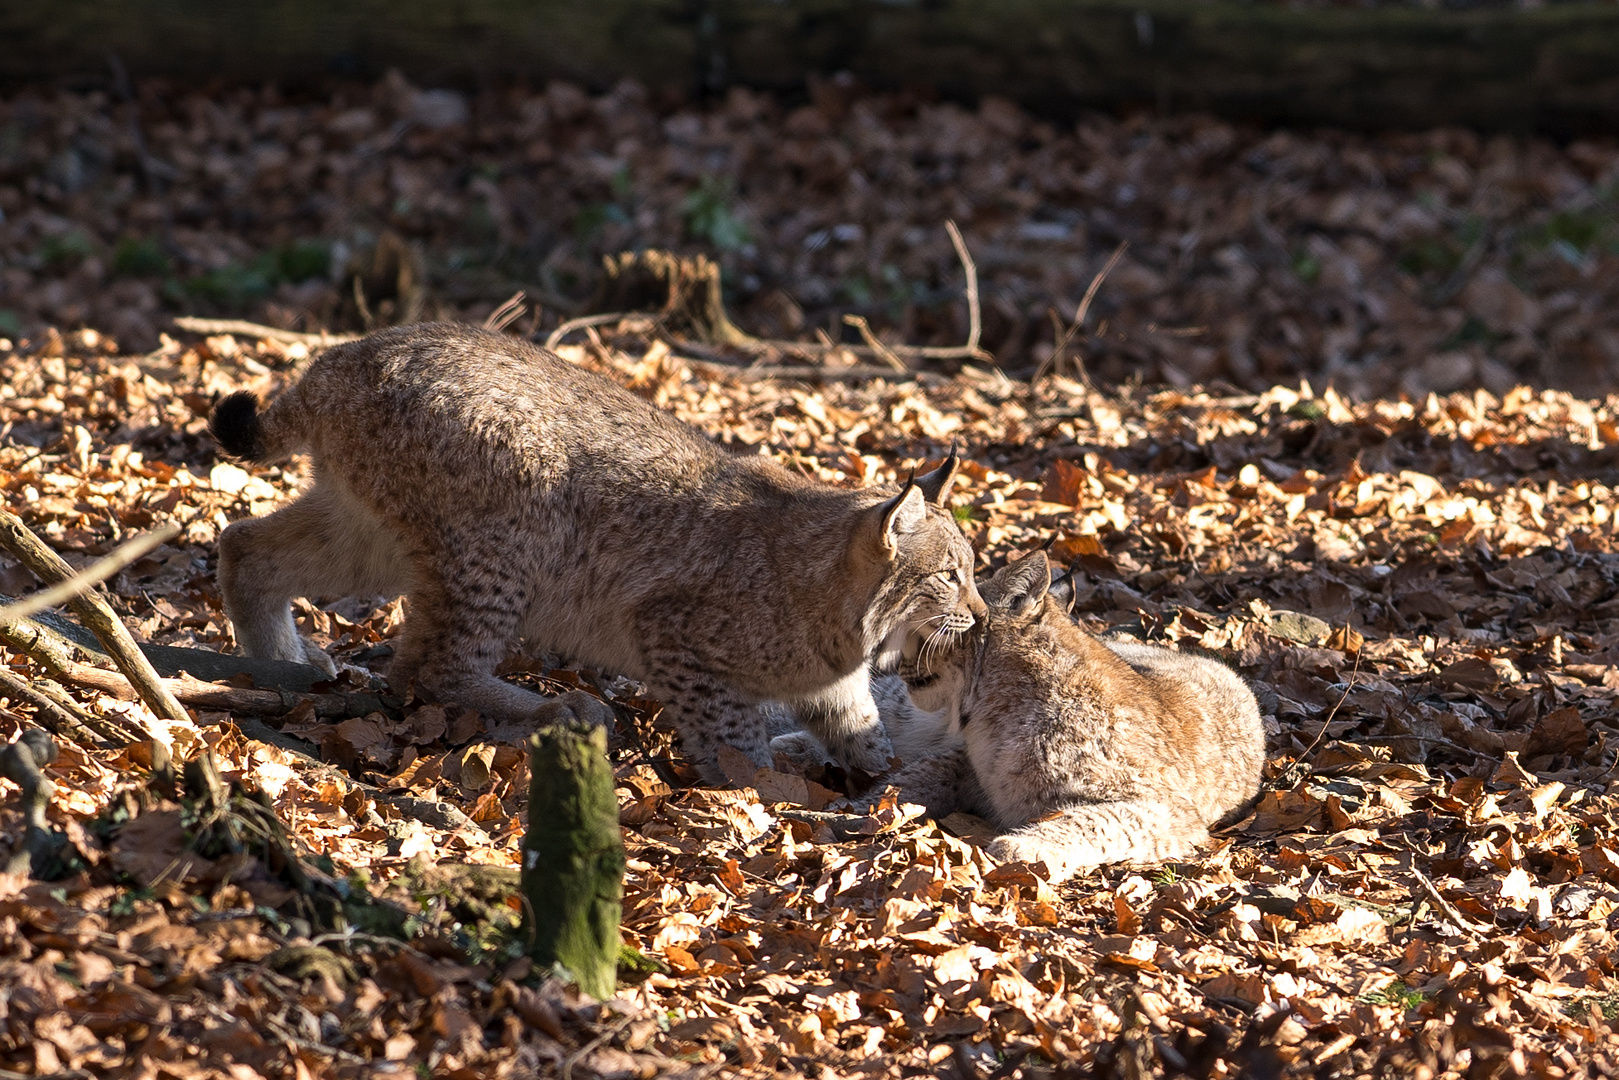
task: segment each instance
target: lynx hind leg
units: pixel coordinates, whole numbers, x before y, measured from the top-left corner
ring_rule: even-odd
[[[775,706],[763,706],[736,693],[718,677],[706,672],[699,660],[682,649],[653,649],[646,651],[646,685],[660,701],[679,732],[684,753],[696,763],[705,782],[722,786],[732,780],[719,765],[721,748],[727,746],[739,751],[758,767],[770,767],[774,760],[771,744],[772,727],[780,731],[783,722]]]
[[[886,772],[894,750],[873,698],[869,673],[862,669],[841,679],[815,698],[797,703],[796,711],[806,727],[825,747],[835,761],[847,768],[858,768],[874,775]]]
[[[1120,862],[1157,863],[1189,856],[1209,835],[1190,809],[1147,800],[1076,804],[991,840],[985,850],[1000,862],[1044,862],[1054,883],[1062,881],[1083,870]]]
[[[557,720],[570,707],[496,677],[495,670],[516,644],[527,593],[514,572],[493,569],[512,566],[497,553],[464,547],[453,554],[439,551],[417,557],[407,619],[387,676],[398,692],[410,681],[439,700],[471,707],[488,717],[501,721]]]
[[[940,818],[958,810],[980,813],[986,809],[984,796],[964,745],[949,752],[904,766],[881,781],[858,802],[868,810],[878,802],[888,787],[898,788],[900,802],[924,805],[931,817]]]
[[[217,576],[225,607],[240,647],[249,656],[308,663],[335,675],[335,664],[325,652],[297,633],[289,604],[294,597],[375,594],[397,595],[404,588],[398,544],[380,523],[332,489],[318,484],[311,492],[267,516],[239,521],[228,526],[220,536]]]

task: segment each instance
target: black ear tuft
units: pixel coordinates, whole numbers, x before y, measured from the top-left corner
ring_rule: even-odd
[[[922,490],[928,501],[936,505],[944,505],[958,470],[960,461],[957,445],[953,442],[949,454],[939,467],[917,478],[915,482]]]
[[[1050,588],[1050,575],[1049,562],[1044,550],[1037,550],[1009,563],[995,574],[980,591],[987,604],[992,608],[1017,618],[1039,609]]]
[[[1065,573],[1052,582],[1048,594],[1059,603],[1068,614],[1072,615],[1075,607],[1077,596],[1077,583],[1076,579],[1077,563]]]
[[[1055,578],[1051,583],[1048,591],[1049,595],[1066,609],[1070,609],[1073,601],[1073,582],[1071,573]]]
[[[209,424],[210,431],[223,450],[232,457],[249,460],[259,458],[264,452],[259,423],[257,397],[250,391],[238,391],[227,396],[214,407]]]

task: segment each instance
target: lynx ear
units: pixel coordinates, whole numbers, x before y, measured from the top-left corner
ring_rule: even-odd
[[[884,551],[891,555],[897,551],[901,537],[917,531],[925,521],[927,512],[925,499],[922,491],[916,483],[909,481],[900,494],[882,506],[880,539]]]
[[[1077,592],[1075,576],[1077,564],[1051,583],[1048,594],[1061,605],[1068,614],[1072,615],[1074,609]]]
[[[960,461],[956,442],[952,442],[949,454],[939,467],[915,480],[929,502],[939,505],[944,505],[959,468]]]
[[[1050,573],[1049,562],[1044,550],[1037,550],[1010,563],[996,574],[981,592],[987,604],[1014,617],[1021,617],[1038,610],[1050,588]]]

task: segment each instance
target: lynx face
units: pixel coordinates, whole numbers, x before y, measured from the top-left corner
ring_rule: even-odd
[[[898,498],[885,507],[881,546],[890,566],[882,596],[875,610],[890,609],[895,617],[887,624],[892,627],[874,659],[878,670],[892,670],[901,659],[908,639],[933,637],[940,641],[952,640],[969,631],[987,610],[973,579],[975,557],[970,544],[945,504],[957,461],[953,450],[945,465],[936,472],[907,485]]]

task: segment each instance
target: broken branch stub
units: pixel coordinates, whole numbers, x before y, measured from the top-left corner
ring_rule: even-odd
[[[560,966],[572,975],[582,990],[601,1000],[612,995],[616,985],[625,862],[612,769],[606,757],[606,730],[598,726],[567,724],[544,728],[530,740],[531,771],[528,827],[524,837],[521,881],[531,958],[542,967]]]
[[[658,249],[639,252],[625,252],[604,258],[605,277],[590,311],[644,311],[654,315],[670,335],[713,345],[746,346],[756,341],[732,323],[724,307],[720,265],[702,254],[684,257]]]

